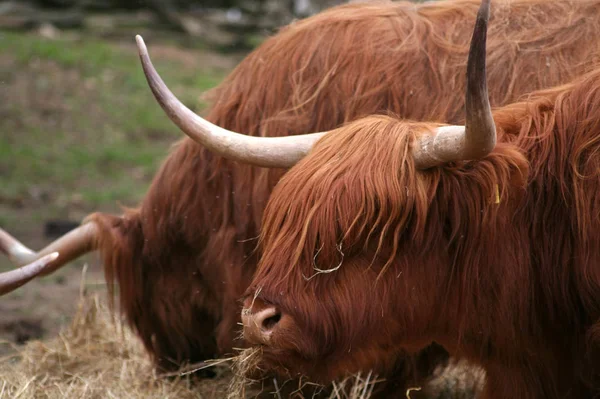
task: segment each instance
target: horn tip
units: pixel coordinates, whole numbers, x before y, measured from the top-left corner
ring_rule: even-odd
[[[146,54],[147,54],[147,49],[144,41],[141,35],[136,35],[135,38],[138,48],[139,51],[141,55]]]
[[[482,0],[482,2],[480,8],[480,12],[486,20],[489,19],[490,13],[491,0]]]

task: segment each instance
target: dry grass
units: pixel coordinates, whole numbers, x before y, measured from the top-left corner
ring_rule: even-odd
[[[325,391],[321,388],[305,382],[293,387],[274,379],[270,381],[254,381],[247,378],[247,372],[255,367],[260,356],[260,351],[255,349],[242,350],[236,357],[208,361],[183,368],[180,372],[169,375],[157,375],[150,360],[136,336],[111,314],[105,302],[98,293],[87,295],[82,287],[78,309],[71,323],[56,337],[46,341],[31,341],[22,348],[16,348],[13,354],[0,359],[0,398],[38,399],[73,398],[89,399],[102,398],[162,398],[221,398],[234,399],[260,396],[275,398],[291,397],[302,398],[300,390],[309,387],[314,392],[330,399],[368,399],[379,380],[371,374],[354,376],[335,383]],[[483,380],[483,373],[459,361],[437,371],[427,386],[406,392],[406,398],[412,399],[423,398],[474,398]],[[196,378],[194,372],[211,367],[217,377],[210,379]]]
[[[45,342],[33,340],[13,354],[0,359],[0,398],[49,398],[83,398],[87,399],[104,398],[177,398],[181,399],[196,398],[222,398],[227,389],[231,373],[224,367],[216,365],[214,369],[218,378],[203,381],[185,373],[172,377],[158,376],[139,339],[118,320],[113,317],[106,303],[98,293],[87,295],[84,290],[85,266],[78,309],[70,325],[53,338]]]
[[[221,398],[228,387],[228,371],[218,370],[222,376],[213,380],[194,381],[192,376],[185,375],[180,377],[168,378],[157,376],[139,341],[128,329],[121,327],[120,323],[113,323],[107,308],[97,295],[82,298],[77,314],[71,325],[55,338],[46,342],[34,341],[29,343],[15,355],[10,358],[5,358],[0,364],[1,385],[0,390],[0,398],[193,398]]]

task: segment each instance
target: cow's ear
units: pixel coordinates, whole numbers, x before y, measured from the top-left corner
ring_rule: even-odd
[[[115,284],[119,285],[119,295],[122,306],[126,303],[132,303],[134,297],[143,298],[142,268],[137,266],[141,263],[144,239],[139,216],[136,212],[126,210],[124,216],[117,216],[100,213],[94,213],[88,216],[85,221],[95,223],[99,231],[95,245],[101,257],[109,293],[110,304],[112,308],[115,295]]]

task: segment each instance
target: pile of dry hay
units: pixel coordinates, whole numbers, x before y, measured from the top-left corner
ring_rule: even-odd
[[[195,378],[193,373],[185,371],[169,377],[157,375],[140,342],[130,330],[114,320],[105,303],[97,294],[81,297],[78,310],[71,324],[56,337],[44,342],[32,341],[12,355],[0,359],[0,398],[154,398],[240,398],[253,397],[265,388],[258,389],[243,378],[244,369],[251,367],[257,352],[245,351],[235,358],[218,360],[204,365],[211,368],[217,375],[212,379]],[[473,398],[482,378],[481,373],[458,364],[439,372],[422,392],[407,392],[405,397],[412,398],[423,397],[424,391],[429,398]],[[330,397],[334,399],[368,399],[376,381],[370,374],[363,378],[359,376],[335,384]],[[285,397],[277,390],[270,388],[262,393],[267,397]]]
[[[228,387],[230,376],[203,381],[194,381],[189,375],[176,378],[162,378],[157,376],[141,343],[130,330],[113,321],[105,303],[96,295],[82,298],[77,312],[70,326],[63,330],[58,336],[45,342],[31,341],[13,355],[0,360],[0,398],[183,398],[221,398]]]

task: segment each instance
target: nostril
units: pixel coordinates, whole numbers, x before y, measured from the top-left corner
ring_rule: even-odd
[[[266,318],[263,320],[262,327],[263,330],[269,331],[280,321],[281,317],[281,312],[280,314],[279,312],[274,315]]]
[[[271,335],[277,330],[277,326],[285,319],[284,314],[275,306],[263,303],[257,303],[256,306],[259,309],[252,309],[252,304],[248,307],[242,309],[242,320],[244,337],[249,342],[255,344],[268,345],[271,339]]]

